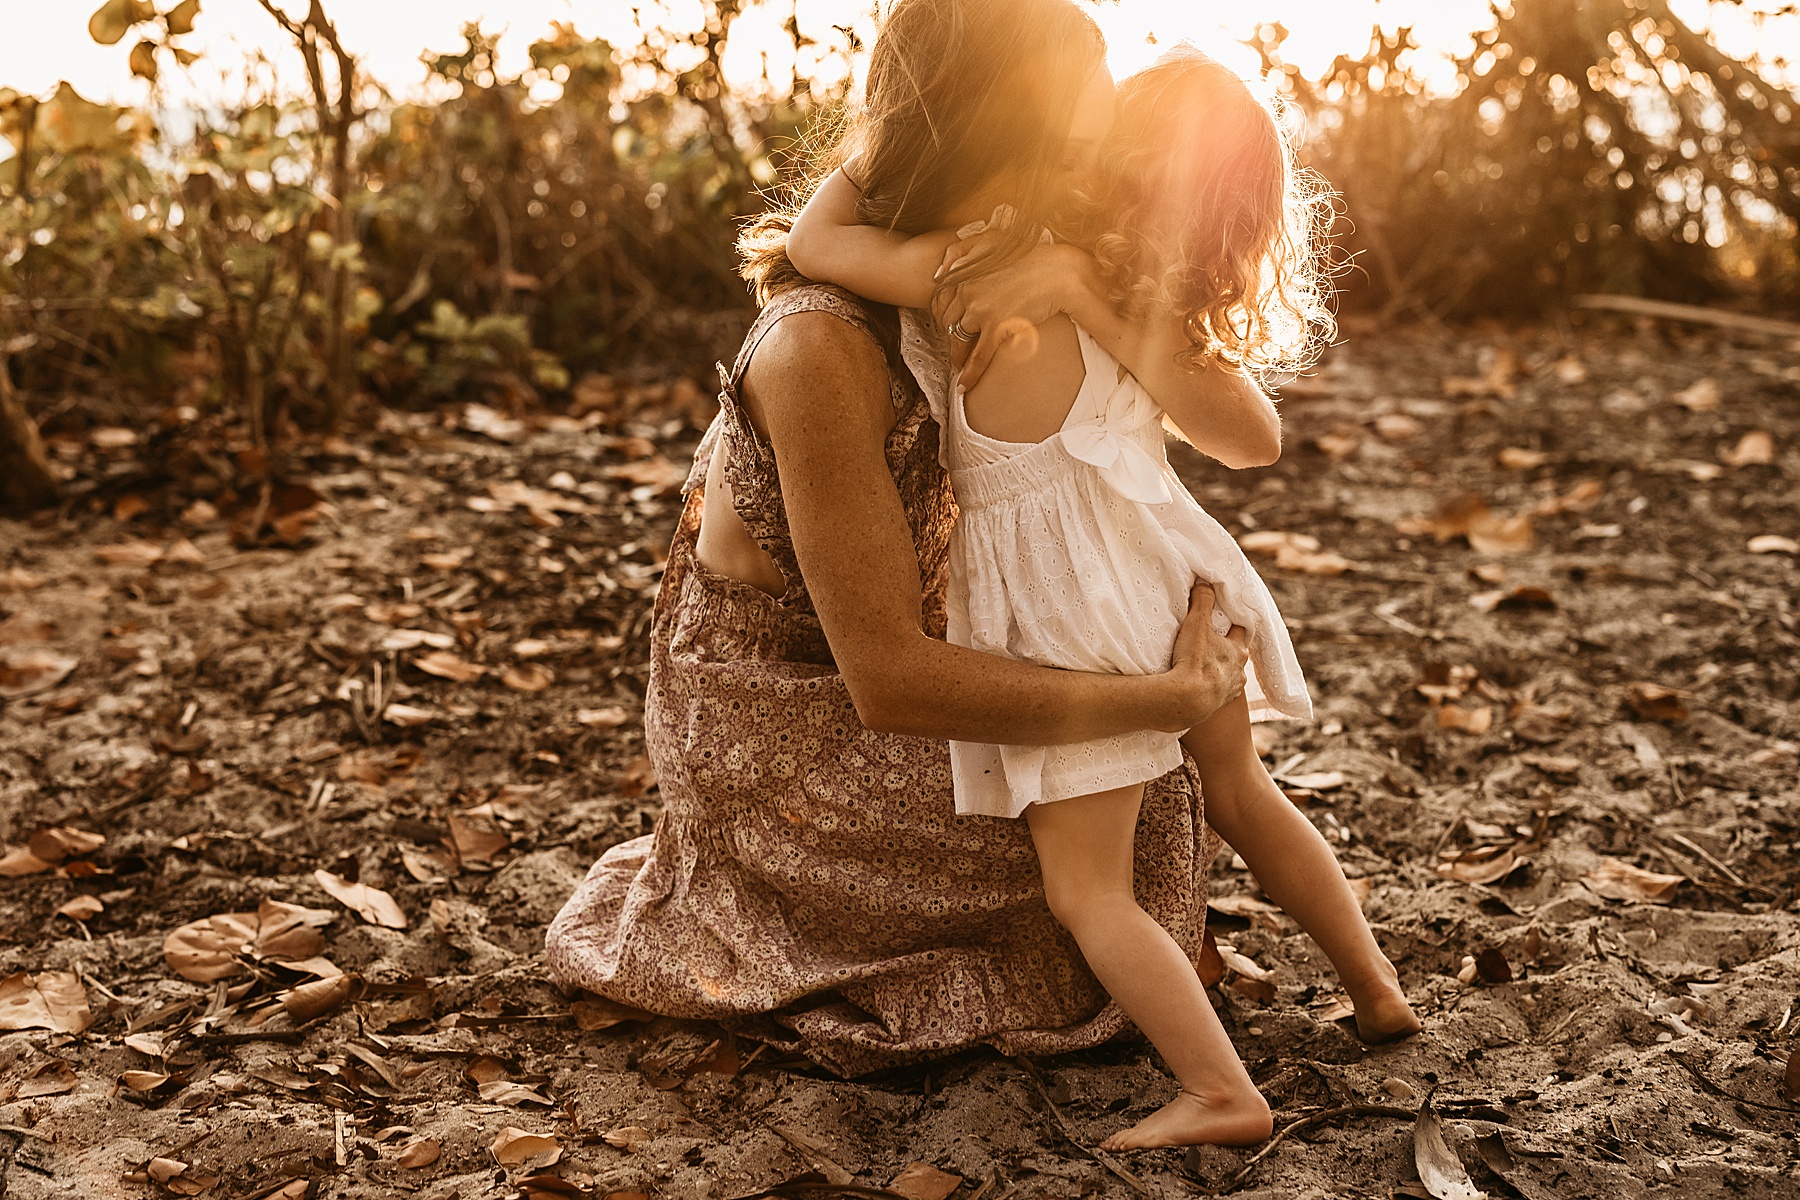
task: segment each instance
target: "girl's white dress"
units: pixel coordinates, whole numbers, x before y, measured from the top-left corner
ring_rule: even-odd
[[[1077,327],[1086,375],[1061,431],[1039,444],[996,441],[967,426],[960,387],[950,387],[936,337],[928,338],[918,314],[904,316],[903,351],[939,413],[944,461],[961,511],[950,544],[947,633],[950,642],[1041,665],[1094,672],[1144,674],[1166,671],[1195,580],[1211,582],[1217,592],[1216,623],[1244,626],[1251,646],[1246,691],[1252,719],[1311,718],[1311,700],[1288,634],[1268,588],[1228,532],[1199,505],[1174,473],[1164,451],[1163,413],[1142,386],[1084,330]],[[1146,731],[1073,744],[1032,746],[950,742],[956,812],[1015,817],[1031,804],[1080,796],[1155,779],[1179,766],[1182,755],[1178,734]]]

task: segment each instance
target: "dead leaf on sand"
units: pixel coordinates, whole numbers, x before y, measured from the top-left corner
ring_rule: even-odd
[[[93,1023],[84,987],[78,975],[71,971],[48,971],[40,973],[19,972],[0,980],[0,1030],[47,1029],[62,1033],[79,1033]]]
[[[606,998],[589,994],[573,1002],[571,1010],[579,1029],[586,1031],[603,1030],[628,1021],[647,1022],[655,1020],[655,1014],[623,1005]]]
[[[1800,542],[1793,538],[1780,535],[1760,535],[1749,539],[1746,547],[1749,552],[1755,554],[1783,553],[1800,556]]]
[[[17,1082],[14,1099],[29,1099],[71,1093],[79,1084],[79,1078],[69,1063],[59,1058],[51,1057],[36,1064]]]
[[[1655,873],[1617,859],[1602,856],[1599,867],[1580,878],[1581,882],[1602,897],[1627,902],[1666,904],[1671,900],[1676,889],[1684,880],[1683,876]]]
[[[264,899],[256,913],[221,914],[184,925],[166,936],[163,953],[169,966],[182,977],[197,982],[210,982],[236,975],[246,970],[236,955],[246,953],[280,963],[293,963],[313,958],[324,948],[325,940],[317,929],[335,919],[334,911],[310,908]]]
[[[603,1134],[602,1139],[614,1147],[633,1153],[652,1138],[652,1134],[646,1127],[633,1125],[617,1128]]]
[[[526,663],[509,666],[502,672],[501,680],[507,687],[520,692],[533,693],[542,691],[553,683],[555,678],[554,671],[546,665],[539,663]]]
[[[1710,377],[1705,377],[1683,390],[1674,394],[1671,399],[1674,403],[1695,412],[1707,412],[1716,410],[1719,406],[1722,398],[1722,391],[1716,380]]]
[[[0,698],[15,699],[45,691],[58,685],[78,666],[80,660],[41,645],[0,648]]]
[[[1436,869],[1439,874],[1461,882],[1484,885],[1497,883],[1528,863],[1529,859],[1516,854],[1511,847],[1486,846],[1467,851],[1453,859],[1439,864]]]
[[[1441,1120],[1428,1099],[1420,1108],[1414,1131],[1414,1150],[1415,1164],[1421,1181],[1432,1196],[1440,1200],[1486,1200],[1486,1194],[1475,1187],[1462,1161],[1445,1140]]]
[[[1720,461],[1731,468],[1740,468],[1753,465],[1769,465],[1775,461],[1775,445],[1771,434],[1764,430],[1754,430],[1744,434],[1734,446],[1720,454]]]
[[[395,1160],[400,1167],[407,1169],[419,1169],[435,1163],[439,1157],[441,1148],[438,1140],[427,1138],[419,1138],[406,1143],[400,1150]]]
[[[913,1162],[902,1170],[889,1184],[889,1190],[911,1200],[946,1200],[963,1182],[963,1176],[946,1173],[924,1162]]]
[[[313,877],[326,892],[357,912],[369,923],[395,929],[405,929],[407,923],[403,912],[390,894],[380,889],[358,882],[351,882],[321,868],[314,871]]]
[[[1631,707],[1641,718],[1665,722],[1679,722],[1687,719],[1690,714],[1686,692],[1651,682],[1638,681],[1628,684],[1627,697]]]
[[[508,1125],[501,1130],[490,1147],[490,1151],[501,1166],[520,1166],[528,1164],[535,1168],[549,1166],[561,1157],[562,1149],[559,1139],[554,1135],[536,1133]]]
[[[1478,736],[1487,733],[1493,725],[1493,710],[1491,706],[1482,705],[1466,709],[1455,704],[1446,703],[1437,709],[1437,724],[1440,729],[1458,731]]]

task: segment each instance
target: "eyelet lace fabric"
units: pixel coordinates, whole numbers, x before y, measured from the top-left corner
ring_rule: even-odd
[[[763,310],[723,385],[720,416],[701,444],[656,603],[645,709],[645,743],[659,779],[663,809],[652,832],[611,846],[548,927],[545,956],[552,979],[629,1005],[676,1017],[713,1019],[847,1077],[989,1044],[1008,1054],[1050,1055],[1100,1044],[1128,1027],[1045,904],[1036,856],[1024,823],[955,813],[947,743],[873,732],[863,727],[830,655],[793,551],[774,457],[747,419],[738,397],[742,375],[760,338],[789,314],[825,311],[875,340],[888,352],[896,419],[886,445],[887,464],[911,528],[924,584],[923,627],[941,637],[954,504],[927,399],[900,360],[906,343],[870,308],[838,289],[812,285],[786,293]],[[1192,957],[1202,949],[1208,869],[1221,843],[1204,823],[1196,771],[1188,760],[1147,787],[1136,839],[1136,890],[1141,903]],[[723,452],[738,511],[789,582],[780,599],[709,571],[695,557],[708,462]]]
[[[1167,463],[1159,406],[1104,348],[1077,326],[1086,375],[1062,428],[1042,443],[1002,443],[969,428],[959,387],[942,404],[948,414],[943,453],[961,513],[950,542],[947,637],[957,644],[1046,666],[1107,673],[1144,674],[1166,671],[1195,580],[1211,583],[1216,593],[1215,621],[1222,631],[1239,624],[1250,635],[1246,690],[1252,720],[1312,717],[1311,700],[1284,622],[1267,587],[1232,536],[1196,502]],[[957,812],[1014,818],[1030,806],[1149,781],[1172,769],[1182,757],[1177,734],[1144,731],[1069,745],[1013,746],[951,742]]]

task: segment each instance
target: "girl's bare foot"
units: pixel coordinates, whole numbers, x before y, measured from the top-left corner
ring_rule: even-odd
[[[1346,988],[1351,998],[1359,1037],[1367,1044],[1376,1045],[1398,1041],[1418,1033],[1422,1028],[1422,1022],[1412,1010],[1398,981],[1397,971],[1384,959],[1379,970],[1373,978],[1354,984],[1346,980]]]
[[[1266,1140],[1272,1134],[1272,1119],[1268,1105],[1260,1094],[1252,1089],[1247,1095],[1209,1101],[1184,1090],[1173,1100],[1132,1128],[1113,1134],[1101,1143],[1101,1150],[1118,1151],[1199,1144],[1248,1145]]]

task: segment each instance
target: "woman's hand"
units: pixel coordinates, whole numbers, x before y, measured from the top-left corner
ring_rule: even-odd
[[[932,307],[941,326],[952,331],[959,329],[975,338],[961,367],[961,385],[973,389],[1002,346],[1013,338],[1034,332],[1036,326],[1077,304],[1077,293],[1087,291],[1094,260],[1084,251],[1068,245],[1048,244],[1035,247],[1017,261],[957,285],[940,294]],[[969,251],[983,255],[990,252],[978,237]],[[946,256],[946,264],[953,266],[956,260]]]
[[[1197,583],[1190,594],[1190,610],[1181,627],[1174,646],[1169,678],[1177,690],[1177,703],[1186,717],[1192,717],[1188,729],[1202,724],[1244,691],[1248,658],[1247,633],[1241,626],[1233,626],[1228,634],[1221,636],[1213,625],[1214,591],[1207,583]]]

